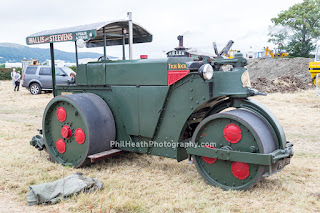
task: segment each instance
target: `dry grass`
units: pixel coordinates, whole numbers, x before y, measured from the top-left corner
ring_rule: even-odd
[[[36,129],[41,128],[42,114],[47,103],[52,98],[52,94],[45,94],[33,96],[23,87],[20,92],[14,92],[11,86],[11,81],[0,81],[0,120],[1,124],[0,137],[0,212],[90,212],[90,204],[93,212],[100,212],[101,207],[108,212],[111,204],[111,212],[273,212],[320,212],[320,197],[315,194],[320,193],[319,181],[320,177],[320,128],[319,124],[320,112],[320,98],[315,98],[315,91],[311,90],[292,94],[272,94],[265,97],[259,97],[255,98],[271,109],[279,119],[285,130],[288,140],[294,143],[295,155],[290,165],[281,172],[265,179],[252,189],[248,191],[226,191],[207,185],[198,173],[193,165],[189,165],[185,162],[178,163],[174,160],[164,158],[131,153],[105,160],[90,167],[81,169],[65,168],[47,161],[45,153],[40,153],[28,144],[30,140],[37,133]],[[81,172],[86,176],[98,178],[104,185],[104,190],[88,194],[81,194],[66,200],[62,203],[50,206],[42,206],[28,207],[26,201],[29,185],[52,181],[76,172]]]

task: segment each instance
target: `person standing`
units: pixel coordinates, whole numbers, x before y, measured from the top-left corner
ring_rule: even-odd
[[[14,87],[15,87],[15,78],[16,72],[14,67],[11,73],[12,82]]]
[[[71,79],[70,80],[70,84],[75,84],[76,78],[76,76],[74,72],[73,71],[70,75]]]
[[[19,90],[20,82],[21,74],[20,76],[20,71],[18,71],[15,75],[15,79],[14,77],[15,82],[15,86],[14,91],[16,91],[16,88],[18,92]]]

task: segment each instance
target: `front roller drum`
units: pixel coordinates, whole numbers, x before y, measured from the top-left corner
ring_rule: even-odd
[[[96,95],[91,93],[84,93],[78,94],[57,96],[50,101],[45,110],[43,118],[43,133],[47,150],[51,156],[55,161],[64,165],[79,167],[86,165],[89,161],[87,157],[90,155],[109,150],[111,149],[110,142],[114,140],[116,133],[114,119],[111,110],[103,99]]]
[[[247,110],[239,109],[215,114],[208,117],[201,122],[196,129],[192,138],[193,142],[212,150],[213,153],[215,148],[233,151],[257,153],[267,154],[276,150],[276,140],[270,128],[265,121],[255,114]],[[215,158],[211,158],[199,156],[193,156],[194,158],[195,165],[198,171],[209,184],[220,187],[224,189],[243,190],[253,187],[256,183],[260,181],[263,175],[268,171],[268,167],[263,165],[245,163],[243,162],[235,162],[227,160],[220,160]]]

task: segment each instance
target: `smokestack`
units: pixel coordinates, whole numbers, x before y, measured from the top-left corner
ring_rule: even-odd
[[[129,32],[129,59],[132,60],[133,55],[132,51],[133,41],[133,29],[132,16],[132,12],[128,12],[127,14],[128,18]]]
[[[183,48],[183,35],[179,35],[177,38],[179,41],[179,47],[177,48]]]

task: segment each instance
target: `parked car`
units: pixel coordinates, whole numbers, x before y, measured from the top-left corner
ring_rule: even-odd
[[[50,66],[40,65],[28,65],[23,76],[23,82],[22,86],[28,88],[29,88],[31,94],[35,95],[41,93],[41,91],[51,91],[52,89],[52,81],[51,68]],[[67,85],[71,80],[70,74],[75,72],[73,70],[67,67],[55,67],[56,84],[59,85]]]

